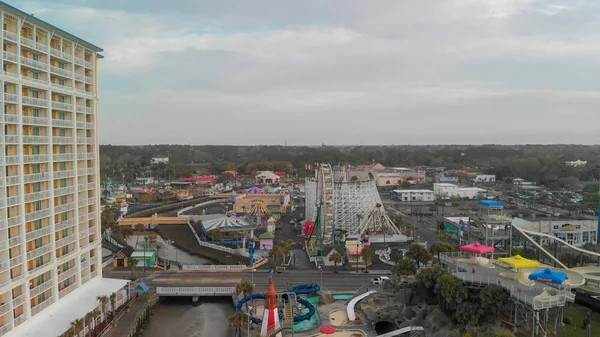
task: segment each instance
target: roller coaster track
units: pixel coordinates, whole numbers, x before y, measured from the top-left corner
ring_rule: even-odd
[[[535,231],[526,230],[514,225],[513,224],[513,228],[517,230],[521,234],[528,240],[533,243],[535,247],[539,249],[565,269],[570,269],[535,241],[530,235],[534,235],[548,238],[549,239],[554,240],[563,244],[576,251],[586,254],[595,256],[600,258],[600,253],[590,251],[574,246],[563,240],[552,235]]]

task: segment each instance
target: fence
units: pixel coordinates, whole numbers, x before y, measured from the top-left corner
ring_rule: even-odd
[[[183,265],[181,270],[188,271],[242,271],[248,268],[244,265]]]
[[[156,287],[156,294],[160,296],[230,296],[235,293],[235,287]]]
[[[249,257],[249,253],[244,251],[240,251],[230,248],[222,246],[209,243],[201,240],[194,229],[192,225],[188,221],[188,226],[189,226],[196,239],[200,246],[201,246],[221,251],[231,254],[238,255],[245,257]]]

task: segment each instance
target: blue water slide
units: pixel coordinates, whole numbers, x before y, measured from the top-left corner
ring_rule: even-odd
[[[299,297],[297,301],[308,309],[308,313],[298,316],[294,316],[294,322],[299,322],[310,319],[316,312],[315,306],[307,300]],[[308,285],[307,284],[294,287],[287,291],[302,295],[311,294],[320,291],[320,287],[316,284],[312,284]],[[241,299],[238,303],[236,307],[236,311],[243,311],[243,305],[247,302],[256,299],[264,299],[266,298],[264,294],[252,294]],[[258,324],[262,323],[262,319],[255,317],[249,317],[253,323]],[[280,318],[283,316],[281,311],[279,314]]]

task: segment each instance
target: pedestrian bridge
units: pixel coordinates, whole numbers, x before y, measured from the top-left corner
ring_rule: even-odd
[[[122,226],[134,226],[138,224],[147,225],[187,225],[189,220],[188,217],[159,217],[157,213],[156,213],[150,217],[128,218],[122,218],[118,223]]]
[[[229,297],[235,294],[235,287],[156,287],[156,294],[159,296],[181,296],[188,297],[211,296],[225,296]]]

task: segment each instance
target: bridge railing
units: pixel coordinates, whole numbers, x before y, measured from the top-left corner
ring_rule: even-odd
[[[230,248],[222,246],[209,243],[201,240],[194,229],[192,225],[188,221],[188,225],[190,228],[200,246],[202,246],[213,249],[225,252],[230,254],[239,255],[246,257],[249,257],[249,253],[244,251],[240,251]]]
[[[160,296],[218,296],[222,295],[225,296],[229,296],[235,293],[235,287],[156,287],[156,294]]]
[[[244,265],[183,265],[181,270],[188,271],[242,271],[248,268]]]

